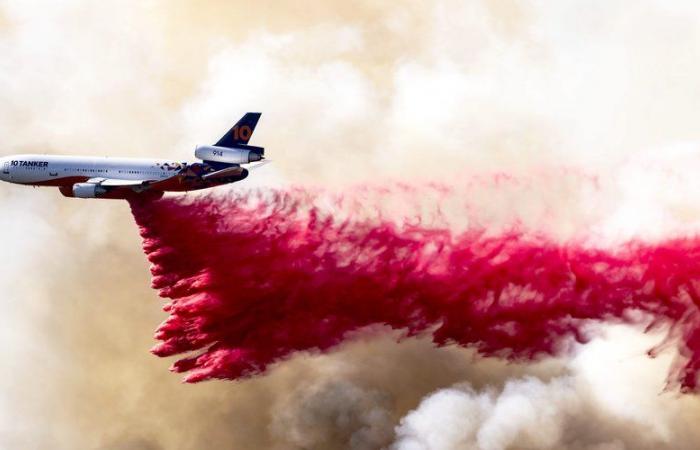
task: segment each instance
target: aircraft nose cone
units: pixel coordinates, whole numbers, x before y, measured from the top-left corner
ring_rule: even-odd
[[[0,180],[4,181],[8,181],[10,178],[10,159],[6,157],[2,157],[4,158],[0,158]]]

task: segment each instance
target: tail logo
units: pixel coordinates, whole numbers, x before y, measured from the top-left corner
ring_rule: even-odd
[[[251,127],[247,125],[241,126],[235,126],[233,129],[233,136],[235,140],[239,140],[247,142],[252,137],[253,131]]]

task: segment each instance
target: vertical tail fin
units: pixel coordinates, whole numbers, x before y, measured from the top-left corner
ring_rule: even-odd
[[[218,147],[225,147],[232,148],[238,145],[247,145],[261,116],[261,113],[254,113],[248,112],[215,144]]]

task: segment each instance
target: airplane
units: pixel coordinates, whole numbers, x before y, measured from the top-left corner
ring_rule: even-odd
[[[57,187],[63,196],[75,198],[101,198],[105,199],[160,198],[167,192],[193,191],[241,181],[249,175],[249,171],[241,165],[254,163],[265,164],[264,148],[248,145],[249,141],[262,114],[248,112],[214,145],[197,146],[193,155],[201,161],[191,163],[157,159],[96,157],[25,154],[0,157],[0,180],[24,185]]]

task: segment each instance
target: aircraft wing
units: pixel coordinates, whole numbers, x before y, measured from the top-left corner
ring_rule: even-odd
[[[88,183],[95,184],[107,188],[130,188],[136,192],[139,192],[148,188],[150,185],[159,180],[129,180],[109,178],[92,178],[86,181]]]

